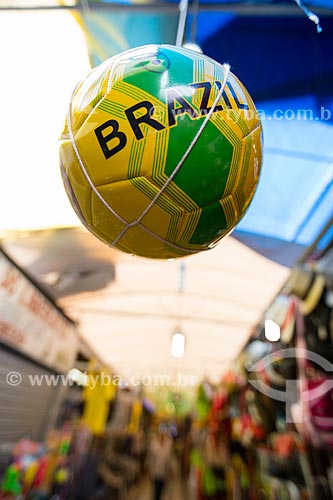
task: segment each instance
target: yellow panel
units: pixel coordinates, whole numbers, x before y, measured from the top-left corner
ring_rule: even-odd
[[[153,205],[140,223],[128,229],[115,246],[131,254],[134,247],[137,254],[149,257],[168,258],[185,255],[187,252],[169,246],[158,238],[167,239],[170,226],[174,220],[178,221],[175,227],[175,240],[183,230],[185,217],[181,209],[170,200],[167,196],[163,196],[162,207],[157,204]],[[112,208],[129,223],[137,220],[159,190],[144,178],[138,178],[135,185],[129,180],[98,187],[98,191]],[[119,236],[126,226],[115,217],[101,202],[94,193],[92,198],[93,218],[93,229],[100,238],[110,243]]]
[[[105,183],[118,181],[128,178],[129,163],[131,159],[133,140],[139,143],[145,141],[145,147],[141,154],[143,160],[140,175],[150,175],[155,151],[156,131],[144,124],[140,126],[145,139],[137,140],[124,112],[115,115],[99,107],[94,110],[75,136],[76,142],[80,154],[84,161],[85,167],[95,185]],[[115,120],[101,132],[104,137],[114,132],[114,137],[107,142],[107,146],[109,150],[116,148],[122,142],[123,147],[117,152],[108,158],[106,158],[95,132],[96,128],[111,120]],[[113,89],[107,94],[107,100],[112,111],[112,102],[120,104],[123,109],[129,108],[138,102],[131,96],[124,94],[117,90]]]
[[[145,257],[162,259],[173,258],[187,255],[188,252],[177,249],[167,245],[152,236],[140,227],[133,227],[125,234],[120,243],[119,247],[120,249],[122,244],[132,248],[135,244],[136,252],[137,254]]]
[[[107,244],[110,245],[115,238],[119,235],[124,228],[125,228],[126,224],[120,221],[117,217],[113,215],[103,203],[97,196],[93,191],[92,194],[91,204],[92,210],[92,218],[91,231],[98,237]]]
[[[261,163],[262,153],[261,133],[262,133],[261,125],[259,123],[258,126],[248,137],[243,139],[244,146],[244,151],[243,155],[246,162],[246,167],[243,167],[245,174],[241,184],[237,186],[235,193],[237,200],[243,200],[241,204],[241,213],[245,212],[251,201],[258,183],[259,179]],[[239,193],[241,190],[241,196]]]
[[[130,180],[123,181],[99,187],[98,190],[103,197],[121,217],[125,219],[130,223],[136,221],[150,203],[154,195],[158,193],[158,189],[156,188],[144,178],[140,178],[135,181],[142,186],[142,191],[139,186],[133,185]],[[159,236],[165,238],[167,233],[171,218],[167,211],[162,208],[155,203],[151,208],[142,221],[142,223]],[[177,212],[177,207],[174,208]]]
[[[93,110],[96,104],[101,98],[105,90],[105,85],[111,64],[109,60],[96,68],[88,75],[88,77],[81,81],[76,88],[73,95],[71,105],[71,122],[74,133],[77,132],[87,117]],[[68,124],[66,123],[65,129],[63,134],[64,138],[66,137]]]

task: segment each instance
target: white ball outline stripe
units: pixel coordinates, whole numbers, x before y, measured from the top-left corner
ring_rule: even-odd
[[[223,64],[224,72],[224,78],[220,89],[213,104],[200,127],[189,146],[172,173],[159,191],[137,219],[130,223],[118,214],[106,201],[98,191],[91,179],[86,169],[79,153],[72,127],[71,113],[72,99],[75,93],[77,87],[75,87],[71,97],[67,115],[67,121],[70,141],[82,171],[88,183],[92,190],[98,198],[111,213],[121,222],[126,226],[118,235],[109,246],[111,248],[116,245],[129,229],[137,225],[145,231],[168,246],[189,253],[196,253],[199,251],[209,250],[214,245],[210,246],[206,249],[191,250],[172,243],[166,240],[141,224],[141,221],[153,206],[164,191],[171,182],[182,166],[197,142],[213,113],[217,104],[221,98],[230,72],[230,65],[226,63]],[[112,71],[110,71],[107,88],[107,92],[110,90],[111,76]]]

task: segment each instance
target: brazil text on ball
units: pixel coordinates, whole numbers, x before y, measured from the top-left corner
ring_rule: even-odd
[[[185,99],[177,87],[166,89],[166,108],[168,119],[168,126],[172,127],[177,125],[177,118],[185,115],[189,115],[191,119],[197,119],[207,115],[210,110],[208,105],[212,90],[213,84],[219,92],[222,84],[216,79],[213,83],[209,82],[204,82],[192,83],[189,85],[195,92],[202,91],[201,100],[199,108],[199,112],[192,106],[189,100]],[[125,133],[119,129],[119,122],[113,118],[105,122],[94,130],[99,144],[106,159],[108,159],[123,149],[126,145],[127,141],[127,137]],[[154,105],[149,100],[144,100],[124,110],[126,117],[137,140],[140,140],[144,138],[140,125],[144,123],[158,131],[165,129],[165,125],[152,117],[155,111]],[[240,101],[230,82],[225,83],[230,92],[230,98],[224,89],[220,97],[223,104],[217,103],[214,109],[214,113],[227,109],[249,110],[248,104],[240,102]],[[110,148],[110,143],[115,138],[118,142]]]

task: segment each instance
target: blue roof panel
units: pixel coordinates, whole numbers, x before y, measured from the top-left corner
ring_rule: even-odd
[[[330,121],[321,121],[316,108],[310,106],[313,100],[311,96],[294,100],[289,99],[256,104],[261,113],[264,133],[264,158],[261,179],[254,199],[247,213],[238,226],[238,230],[269,236],[291,242],[309,245],[315,239],[321,228],[333,213],[333,127]]]

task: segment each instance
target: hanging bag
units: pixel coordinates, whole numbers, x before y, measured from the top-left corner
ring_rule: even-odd
[[[300,310],[298,299],[295,297],[296,309],[296,336],[297,358],[299,381],[299,400],[298,404],[294,405],[292,412],[295,417],[295,422],[304,438],[310,442],[314,447],[324,447],[328,446],[333,447],[333,372],[325,372],[324,368],[331,365],[327,359],[307,349],[304,318]]]

